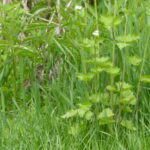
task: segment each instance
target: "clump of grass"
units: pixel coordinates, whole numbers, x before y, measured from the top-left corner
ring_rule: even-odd
[[[0,62],[0,97],[1,101],[0,122],[1,136],[0,134],[1,149],[95,149],[112,149],[116,150],[135,149],[148,149],[150,145],[149,133],[150,125],[148,117],[150,112],[149,109],[149,85],[150,81],[149,72],[149,21],[149,14],[150,4],[139,0],[134,1],[116,0],[112,2],[93,0],[91,5],[86,1],[69,1],[53,1],[50,8],[50,4],[42,1],[37,2],[28,9],[24,9],[19,2],[14,2],[1,6],[0,13]]]

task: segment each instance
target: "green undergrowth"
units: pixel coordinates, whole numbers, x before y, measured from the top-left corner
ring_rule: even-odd
[[[79,1],[61,0],[60,5],[53,0],[51,5],[46,1],[41,0],[33,3],[34,5],[28,10],[24,9],[22,3],[18,2],[14,2],[0,6],[0,149],[26,150],[47,150],[106,150],[148,150],[150,146],[150,120],[149,122],[150,106],[149,100],[150,94],[150,66],[149,62],[150,56],[149,44],[150,38],[150,2],[142,0],[116,0],[112,1],[96,0],[91,4],[86,0]]]

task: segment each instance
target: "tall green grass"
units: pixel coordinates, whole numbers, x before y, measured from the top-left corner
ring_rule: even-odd
[[[70,0],[66,1],[62,1],[59,9],[54,6],[50,9],[43,3],[38,3],[28,12],[22,9],[19,3],[11,3],[0,8],[0,111],[0,149],[25,150],[23,149],[64,150],[106,150],[110,149],[115,150],[148,150],[150,146],[150,134],[149,109],[150,105],[149,100],[149,84],[150,80],[149,76],[144,76],[150,74],[150,68],[149,61],[150,57],[149,44],[149,29],[150,3],[143,0],[135,0],[129,1],[125,0],[103,1],[96,1],[94,6],[89,5],[87,1],[73,1],[71,5],[67,9],[66,6]],[[127,83],[133,86],[131,91],[137,101],[132,106],[128,100],[126,104],[116,104],[123,96],[123,83]],[[87,111],[80,109],[81,104],[86,110],[90,97],[98,93],[98,103],[94,103],[90,109],[93,116],[86,118]],[[107,58],[108,56],[109,60],[104,62],[103,66],[110,64],[102,72],[98,73],[97,58]],[[114,89],[117,82],[121,82],[121,86],[119,89],[119,99],[113,90],[108,90],[108,84]],[[106,120],[105,125],[101,125],[102,120],[97,119],[97,116],[104,111],[105,115],[101,116]],[[53,19],[51,23],[43,20],[48,11],[53,18],[48,19]],[[85,111],[84,115],[77,114],[72,117],[69,110],[78,111]],[[121,125],[121,120],[128,120],[132,125],[127,124]],[[96,68],[96,73],[90,77],[92,68]],[[108,113],[107,108],[114,113],[113,117]],[[56,28],[63,32],[56,35]],[[99,31],[97,36],[92,35],[94,31]],[[75,9],[77,5],[83,7],[80,9]],[[58,18],[58,14],[62,16],[62,20]],[[128,108],[131,112],[123,111]],[[109,124],[112,118],[114,123]],[[65,116],[68,111],[69,117]],[[121,69],[116,71],[116,67]]]

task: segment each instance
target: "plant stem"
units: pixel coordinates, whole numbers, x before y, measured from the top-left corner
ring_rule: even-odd
[[[138,110],[139,98],[139,94],[140,90],[141,82],[140,80],[143,72],[145,62],[147,51],[148,46],[149,42],[149,33],[148,35],[145,46],[143,54],[143,57],[140,71],[139,79],[137,87],[137,94],[136,95],[137,101],[135,109],[135,112],[139,111]]]
[[[114,29],[112,29],[111,32],[111,37],[113,41],[112,50],[112,61],[114,67],[115,65],[115,49],[116,45],[115,44],[115,40]],[[114,84],[114,77],[112,74],[111,79],[111,86],[115,85]],[[111,98],[110,99],[111,104],[113,104],[113,92],[111,92],[110,95]]]

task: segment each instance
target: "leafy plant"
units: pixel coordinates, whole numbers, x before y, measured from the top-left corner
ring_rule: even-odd
[[[0,103],[0,149],[80,149],[92,149],[96,150],[103,149],[113,149],[118,150],[127,148],[132,150],[137,149],[149,149],[150,145],[149,134],[150,123],[149,118],[149,96],[150,94],[148,86],[150,82],[149,45],[150,3],[143,0],[128,1],[126,0],[81,0],[25,0],[21,1],[17,0],[2,0],[0,3]]]

